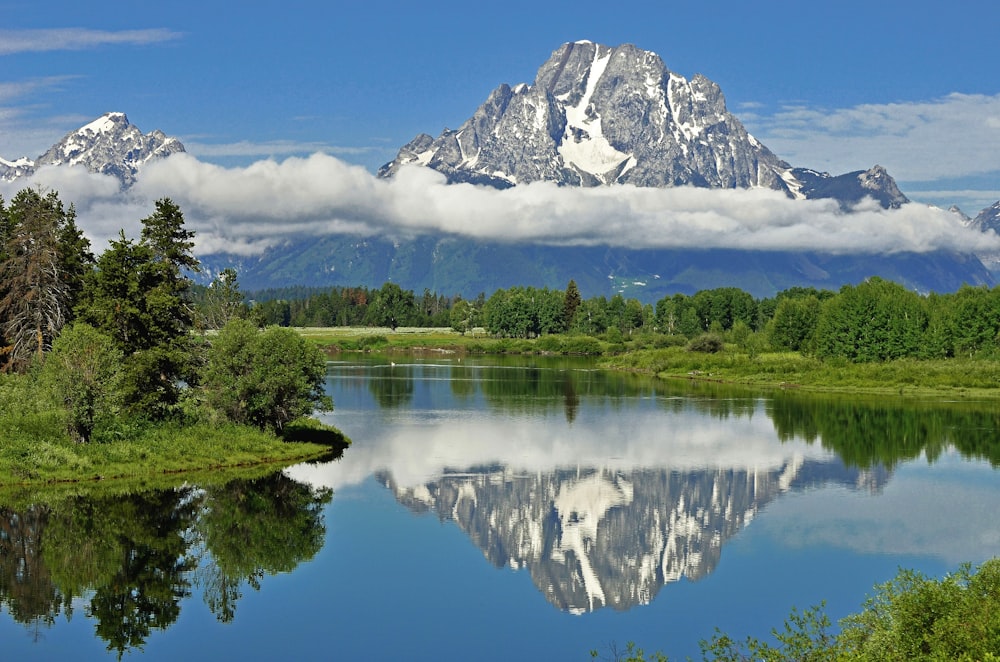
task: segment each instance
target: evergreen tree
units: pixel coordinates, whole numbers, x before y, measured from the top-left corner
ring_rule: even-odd
[[[570,280],[566,289],[563,307],[564,328],[568,330],[572,327],[576,313],[581,303],[581,296],[575,280]]]
[[[37,191],[25,189],[17,194],[3,215],[1,231],[7,236],[0,265],[0,326],[6,344],[0,349],[0,363],[6,369],[21,371],[27,368],[34,357],[40,357],[48,348],[70,316],[72,296],[66,277],[63,248],[60,243],[60,235],[68,217],[55,191],[43,196]]]
[[[187,273],[198,269],[199,263],[191,253],[193,233],[183,229],[183,216],[177,206],[167,199],[157,200],[155,213],[143,220],[141,239],[138,243],[126,238],[123,231],[98,260],[97,267],[86,281],[78,312],[82,320],[112,336],[120,345],[125,356],[124,387],[126,401],[136,412],[153,419],[162,419],[171,415],[180,398],[182,382],[195,383],[192,339],[189,333],[193,325],[193,307],[190,299],[191,281]]]

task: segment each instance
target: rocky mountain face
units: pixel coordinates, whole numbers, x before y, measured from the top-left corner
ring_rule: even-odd
[[[980,212],[976,217],[968,221],[970,226],[984,232],[993,231],[1000,234],[1000,200]],[[1000,274],[1000,253],[984,253],[977,256],[981,261],[989,270],[995,274]]]
[[[17,178],[30,175],[34,170],[34,162],[25,157],[22,157],[14,161],[10,161],[0,158],[0,181],[12,181]]]
[[[452,521],[463,530],[491,563],[498,567],[527,568],[537,588],[558,608],[578,614],[605,607],[624,610],[651,602],[664,585],[684,578],[694,581],[708,576],[719,564],[724,543],[739,533],[763,507],[785,492],[833,482],[855,489],[880,490],[890,475],[882,468],[865,471],[848,469],[838,462],[792,460],[776,470],[723,469],[680,472],[645,468],[629,472],[584,468],[527,475],[496,467],[445,474],[437,480],[416,487],[400,488],[389,473],[379,474],[378,479],[393,492],[399,502],[417,512],[434,512],[443,521]]]
[[[0,159],[0,179],[10,181],[30,175],[41,166],[81,166],[92,172],[115,176],[125,188],[133,183],[140,167],[148,161],[185,151],[180,141],[157,130],[143,134],[139,128],[129,123],[125,113],[111,112],[66,135],[62,139],[34,161],[24,158],[12,163]]]
[[[613,47],[586,42],[565,43],[539,69],[533,84],[500,85],[458,130],[446,130],[436,138],[422,133],[400,150],[396,159],[380,168],[379,175],[389,177],[406,164],[424,165],[444,173],[450,181],[486,184],[501,188],[537,181],[552,181],[564,185],[591,186],[619,184],[653,187],[688,185],[713,188],[767,187],[797,198],[835,198],[845,207],[869,195],[887,207],[896,207],[908,201],[882,167],[838,176],[790,166],[753,137],[727,109],[720,87],[700,74],[689,80],[667,69],[660,57],[629,44]]]
[[[971,220],[971,226],[983,231],[992,230],[1000,233],[1000,200],[980,212],[976,217]]]
[[[830,198],[838,201],[843,209],[847,210],[868,196],[887,209],[897,209],[910,201],[900,190],[895,181],[882,166],[876,165],[866,171],[857,171],[837,176],[802,168],[794,168],[791,172],[798,186],[797,191],[806,199]]]

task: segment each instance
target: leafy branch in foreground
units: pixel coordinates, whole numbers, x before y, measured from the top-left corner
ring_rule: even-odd
[[[782,628],[771,630],[772,644],[750,636],[741,642],[718,630],[711,639],[700,643],[703,660],[722,662],[830,662],[834,661],[903,662],[915,660],[1000,662],[1000,556],[974,569],[971,564],[964,564],[955,572],[939,580],[927,577],[916,571],[901,569],[894,579],[875,587],[875,594],[867,599],[861,612],[842,619],[840,634],[833,634],[823,604],[799,611],[794,608]],[[607,658],[619,662],[666,662],[667,658],[661,651],[648,656],[631,641],[623,652],[611,644]],[[599,651],[591,651],[591,656],[598,659]]]

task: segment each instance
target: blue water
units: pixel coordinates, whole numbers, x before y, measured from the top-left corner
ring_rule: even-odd
[[[879,469],[844,466],[834,451],[798,438],[780,440],[767,413],[771,396],[697,392],[687,396],[636,381],[602,380],[585,365],[536,361],[530,370],[510,364],[503,371],[436,358],[431,365],[339,365],[328,383],[337,407],[328,418],[355,441],[341,459],[327,466],[292,469],[289,476],[335,491],[323,511],[325,543],[316,555],[288,572],[263,574],[258,591],[244,586],[232,622],[221,624],[205,605],[197,588],[183,600],[178,620],[124,655],[157,659],[366,659],[589,660],[592,648],[604,655],[632,640],[647,651],[662,650],[672,658],[699,657],[698,640],[711,637],[716,627],[734,636],[766,636],[790,611],[824,602],[832,620],[858,610],[873,587],[906,566],[938,577],[965,561],[979,562],[1000,552],[998,475],[989,463],[948,450],[932,464],[921,456]],[[658,550],[656,536],[711,516],[690,505],[698,499],[721,504],[714,526],[722,526],[717,558],[704,560],[710,536],[692,530],[674,578],[654,581],[644,599],[615,607],[602,604],[616,589],[617,568],[641,563],[642,550]],[[103,659],[110,656],[82,602],[70,620],[59,614],[51,626],[27,627],[0,613],[2,659]],[[550,531],[517,551],[514,532],[536,513],[539,526]],[[589,549],[590,579],[572,549]],[[468,493],[446,511],[447,493],[464,490]],[[558,584],[556,591],[543,590],[549,579],[532,580],[533,569]],[[654,525],[670,515],[680,518],[674,527]],[[617,558],[605,550],[621,548],[629,558]],[[712,502],[708,491],[730,494]],[[637,519],[615,519],[633,509]],[[526,494],[549,494],[540,503]],[[647,498],[654,487],[665,496]]]

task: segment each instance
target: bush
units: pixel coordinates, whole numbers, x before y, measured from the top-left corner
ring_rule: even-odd
[[[385,335],[367,335],[359,339],[356,346],[360,349],[368,349],[385,346],[390,343]]]
[[[66,412],[67,429],[71,438],[80,442],[89,442],[94,430],[102,421],[106,423],[117,419],[123,402],[121,367],[123,356],[111,337],[84,323],[76,323],[62,331],[53,343],[52,349],[47,355],[42,372],[42,380],[50,390],[59,406]]]
[[[599,340],[590,336],[573,336],[565,339],[563,346],[563,352],[567,354],[596,356],[603,354],[603,346]]]
[[[687,347],[687,351],[693,352],[710,353],[717,353],[723,350],[724,344],[723,339],[717,333],[705,333],[696,337],[690,341]]]
[[[235,319],[227,323],[212,342],[204,375],[203,386],[206,402],[233,422],[254,425],[260,428],[281,430],[285,424],[317,409],[329,410],[333,403],[324,392],[326,365],[323,353],[290,328],[270,327],[262,332],[247,320]]]
[[[688,344],[688,339],[686,336],[679,334],[675,334],[671,335],[660,335],[655,338],[653,342],[654,349],[663,349],[673,347],[682,347]]]

